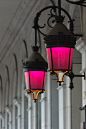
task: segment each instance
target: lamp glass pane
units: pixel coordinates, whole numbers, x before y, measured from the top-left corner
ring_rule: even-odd
[[[25,72],[26,86],[27,89],[45,89],[45,84],[46,76],[46,72],[42,71],[28,71],[26,72]]]
[[[47,48],[47,55],[48,59],[49,69],[52,69],[52,60],[51,53],[51,49],[49,48]]]
[[[26,87],[26,89],[30,89],[29,84],[29,71],[27,71],[26,70],[25,75]]]
[[[48,61],[50,70],[53,69],[62,70],[60,69],[65,70],[69,70],[67,69],[71,70],[72,64],[73,53],[73,49],[72,47],[70,52],[70,48],[62,47],[54,47],[52,48],[47,48]],[[69,54],[70,56],[70,68],[69,65]]]

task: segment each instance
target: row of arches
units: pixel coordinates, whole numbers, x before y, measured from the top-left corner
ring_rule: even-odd
[[[25,79],[23,79],[24,77],[22,65],[22,60],[23,60],[27,57],[28,57],[27,49],[27,45],[26,42],[22,42],[20,53],[20,60],[18,65],[18,60],[19,56],[18,58],[15,53],[12,54],[12,58],[10,63],[9,61],[10,68],[8,65],[5,65],[4,68],[3,75],[0,75],[0,112],[4,112],[3,113],[5,112],[5,107],[10,106],[14,105],[13,104],[13,99],[17,98],[21,98],[22,87],[22,83],[21,81]],[[19,66],[19,70],[18,68]],[[23,87],[24,89],[24,86]]]

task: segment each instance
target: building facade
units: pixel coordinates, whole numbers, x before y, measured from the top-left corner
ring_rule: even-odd
[[[68,77],[64,77],[64,82],[60,87],[58,84],[55,80],[56,78],[55,76],[51,76],[49,72],[47,72],[47,77],[46,82],[45,91],[43,94],[39,95],[39,99],[35,104],[33,100],[32,101],[32,96],[27,94],[26,89],[24,74],[22,66],[22,62],[25,58],[29,57],[32,52],[31,46],[33,46],[35,42],[34,39],[34,30],[32,29],[34,18],[36,15],[36,13],[45,7],[52,4],[50,0],[21,0],[21,3],[20,3],[16,12],[7,30],[0,43],[0,129],[73,129],[81,129],[80,123],[85,121],[84,120],[84,113],[83,113],[78,109],[81,107],[85,105],[86,103],[86,81],[82,78],[74,78],[73,81],[74,85],[74,89],[71,91],[69,88],[70,79]],[[62,0],[62,7],[68,11],[72,18],[73,19],[75,19],[74,26],[74,33],[83,34],[83,37],[78,37],[77,40],[76,46],[74,51],[73,62],[73,72],[76,74],[83,74],[86,70],[86,14],[85,16],[86,8],[70,4],[64,0]],[[38,38],[38,45],[40,45],[40,49],[39,51],[41,54],[45,59],[47,62],[47,58],[45,46],[43,42],[43,36],[40,36],[41,40]],[[46,12],[41,16],[40,21],[40,25],[43,25],[47,18]],[[68,20],[66,16],[64,24],[68,27]],[[45,33],[49,32],[49,28],[47,26],[45,30]],[[57,0],[55,0],[56,5],[57,4]],[[71,103],[71,99],[72,101],[72,106]]]

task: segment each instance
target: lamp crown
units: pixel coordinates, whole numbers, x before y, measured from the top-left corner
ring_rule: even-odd
[[[57,23],[62,23],[63,22],[65,17],[61,16],[56,16],[55,18]]]
[[[32,50],[36,52],[40,49],[39,48],[38,46],[32,46]]]
[[[25,68],[25,71],[35,71],[33,70],[37,71],[35,70],[42,71],[47,71],[48,65],[46,61],[45,62],[44,58],[40,55],[41,54],[36,51],[32,51],[34,52],[30,55],[30,57],[26,59],[25,60],[23,63],[23,68]],[[35,47],[32,48],[35,49]],[[37,46],[37,48],[38,48],[38,47]]]
[[[44,37],[45,45],[46,43],[46,48],[57,47],[67,47],[74,48],[74,47],[76,43],[76,38],[67,28],[63,23],[60,22],[56,24],[51,31],[50,31],[46,37]]]

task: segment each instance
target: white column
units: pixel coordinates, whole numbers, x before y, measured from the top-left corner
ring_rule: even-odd
[[[5,112],[5,129],[7,129],[7,112]]]
[[[13,129],[15,129],[15,104],[13,104]]]
[[[46,129],[46,99],[45,92],[46,92],[48,91],[44,91],[44,92],[41,96],[41,101],[40,99],[41,105],[41,129]],[[46,85],[45,84],[45,86],[46,86]]]
[[[28,110],[27,108],[28,116],[28,129],[32,129],[32,123],[33,125],[32,118],[32,96],[26,93],[28,92],[25,90],[24,94],[28,99]]]
[[[7,112],[9,115],[9,129],[12,129],[12,107],[6,107],[5,109],[6,115],[5,113],[6,117],[6,124],[5,128],[7,128]]]
[[[15,106],[19,107],[18,108],[18,118],[17,116],[18,120],[18,129],[21,129],[22,128],[21,121],[21,99],[16,99],[13,101],[14,107],[13,105],[14,109],[13,110],[15,111]],[[16,115],[13,116],[15,120],[15,118],[14,116]],[[14,128],[15,126],[14,126],[13,129],[16,129]],[[15,114],[15,112],[13,113]],[[15,123],[13,124],[15,125]]]
[[[51,83],[50,72],[48,72],[47,75],[47,85],[46,83],[47,87],[47,90],[46,88],[47,93],[46,98],[47,96],[46,107],[46,121],[47,119],[46,129],[51,129]]]
[[[22,129],[24,129],[24,103],[25,99],[24,101],[24,96],[26,96],[28,100],[28,107],[27,111],[28,115],[28,129],[32,129],[33,127],[33,122],[32,111],[33,107],[32,109],[32,103],[33,99],[32,101],[32,95],[31,94],[27,94],[27,91],[25,89],[23,92],[22,105]]]
[[[21,122],[22,126],[22,129],[24,129],[24,96],[26,91],[24,89],[22,96],[22,116],[21,120],[22,118],[22,124]]]
[[[64,77],[64,82],[61,87],[60,85],[57,89],[59,92],[59,129],[71,129],[71,110],[70,95],[70,89],[68,88],[69,86],[69,78],[68,77]]]
[[[84,74],[84,71],[86,75],[86,39],[83,39],[79,38],[76,45],[76,49],[82,54],[82,69],[81,74]],[[84,78],[82,78],[82,106],[86,105],[86,78],[84,81]]]
[[[69,87],[70,85],[70,81],[69,77],[66,77],[65,75],[64,81],[65,79],[63,86],[63,105],[64,115],[63,120],[64,118],[64,126],[65,128],[63,129],[71,129],[71,125],[73,122],[71,124],[71,91]],[[73,118],[72,117],[72,119],[73,119]]]
[[[33,96],[29,95],[28,102],[28,112],[29,112],[28,116],[29,120],[28,125],[29,123],[28,128],[31,129],[32,129],[33,122],[32,119],[32,97]]]
[[[25,116],[24,112],[25,114],[25,105],[26,107],[25,102],[25,97],[27,97],[28,101],[29,104],[29,95],[28,95],[26,90],[24,90],[22,96],[22,129],[26,128],[24,127],[25,123],[24,122]],[[29,111],[27,107],[28,119],[29,119]],[[28,122],[28,129],[29,127],[29,121]],[[29,107],[29,106],[28,105],[28,107]]]
[[[37,113],[38,107],[37,107],[38,105],[37,101],[36,104],[33,100],[33,129],[38,129],[38,118]]]
[[[5,114],[0,113],[2,114],[0,114],[0,119],[2,119],[2,129],[5,129],[4,121],[5,119]]]
[[[59,93],[59,129],[64,129],[64,121],[63,123],[64,119],[63,108],[63,87],[61,85],[58,89]]]

